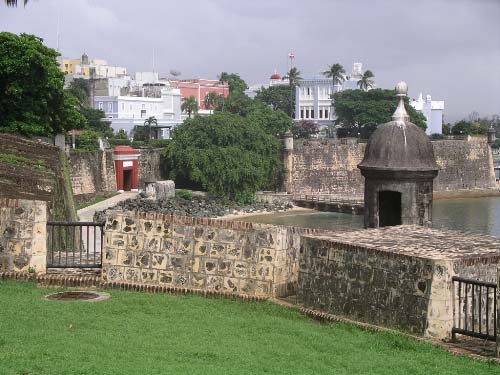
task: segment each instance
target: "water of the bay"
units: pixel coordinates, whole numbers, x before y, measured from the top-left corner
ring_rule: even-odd
[[[481,198],[457,199],[447,199],[434,201],[433,210],[433,227],[457,230],[464,232],[486,233],[500,238],[500,197],[483,197]],[[271,224],[325,229],[332,230],[341,230],[344,228],[363,228],[363,216],[339,213],[304,211],[293,212],[261,215],[245,218],[248,221]]]

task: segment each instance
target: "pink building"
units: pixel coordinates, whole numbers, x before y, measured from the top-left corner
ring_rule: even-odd
[[[172,87],[180,89],[181,96],[181,100],[188,97],[193,96],[195,97],[198,103],[200,110],[208,110],[204,104],[204,100],[206,96],[209,92],[214,92],[225,97],[229,96],[229,87],[227,82],[221,82],[217,80],[201,79],[194,79],[192,80],[170,80],[169,82]]]

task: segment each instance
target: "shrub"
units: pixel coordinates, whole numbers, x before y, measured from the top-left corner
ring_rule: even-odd
[[[177,198],[178,197],[187,200],[192,200],[192,191],[184,189],[178,189],[175,194]]]

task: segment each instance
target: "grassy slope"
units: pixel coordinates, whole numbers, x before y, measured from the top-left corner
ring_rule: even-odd
[[[367,332],[345,324],[323,325],[315,323],[297,313],[269,303],[253,303],[208,299],[196,296],[155,295],[111,290],[112,299],[97,303],[46,301],[41,297],[49,292],[26,283],[0,282],[0,374],[121,374],[320,374],[500,374],[500,366],[453,356],[428,344],[422,344],[398,335]]]

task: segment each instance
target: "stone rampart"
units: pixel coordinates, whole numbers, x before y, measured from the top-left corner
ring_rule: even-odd
[[[71,182],[74,194],[77,198],[85,200],[92,197],[116,191],[117,190],[115,169],[112,150],[96,151],[70,152]],[[160,166],[161,153],[162,149],[140,149],[140,153],[138,167],[139,189],[144,189],[145,186],[144,181],[154,181],[161,180]]]
[[[76,196],[92,196],[117,191],[115,172],[112,151],[88,151],[86,152],[70,152],[71,180],[73,191]]]
[[[39,141],[7,133],[0,133],[0,199],[16,199],[47,201],[47,214],[53,220],[76,220],[76,212],[72,193],[68,161],[65,155],[58,147]]]
[[[281,296],[293,293],[296,285],[297,265],[296,259],[302,233],[319,232],[315,230],[228,221],[217,219],[167,216],[169,215],[112,211],[108,212],[105,230],[103,270],[103,279],[108,282],[127,282],[174,287],[260,296]]]
[[[500,241],[492,237],[475,235],[465,235],[458,232],[437,230],[413,226],[400,226],[331,235],[327,237],[307,236],[302,238],[299,258],[298,297],[305,307],[320,310],[359,321],[406,331],[414,334],[438,338],[450,338],[452,330],[455,293],[452,277],[457,276],[494,282],[496,275],[496,268],[500,261]]]
[[[26,272],[31,271],[42,272],[46,272],[46,257],[47,253],[46,242],[47,203],[43,201],[34,201],[19,199],[0,199],[0,272]]]
[[[356,196],[363,197],[364,180],[357,167],[364,155],[365,144],[360,144],[354,139],[317,139],[315,140],[298,140],[294,142],[293,167],[292,177],[294,194],[324,194],[349,197]],[[485,137],[472,137],[467,140],[449,140],[432,142],[436,159],[440,169],[437,177],[434,181],[434,191],[451,191],[461,189],[486,188],[495,187],[495,180],[492,157],[490,148]]]

